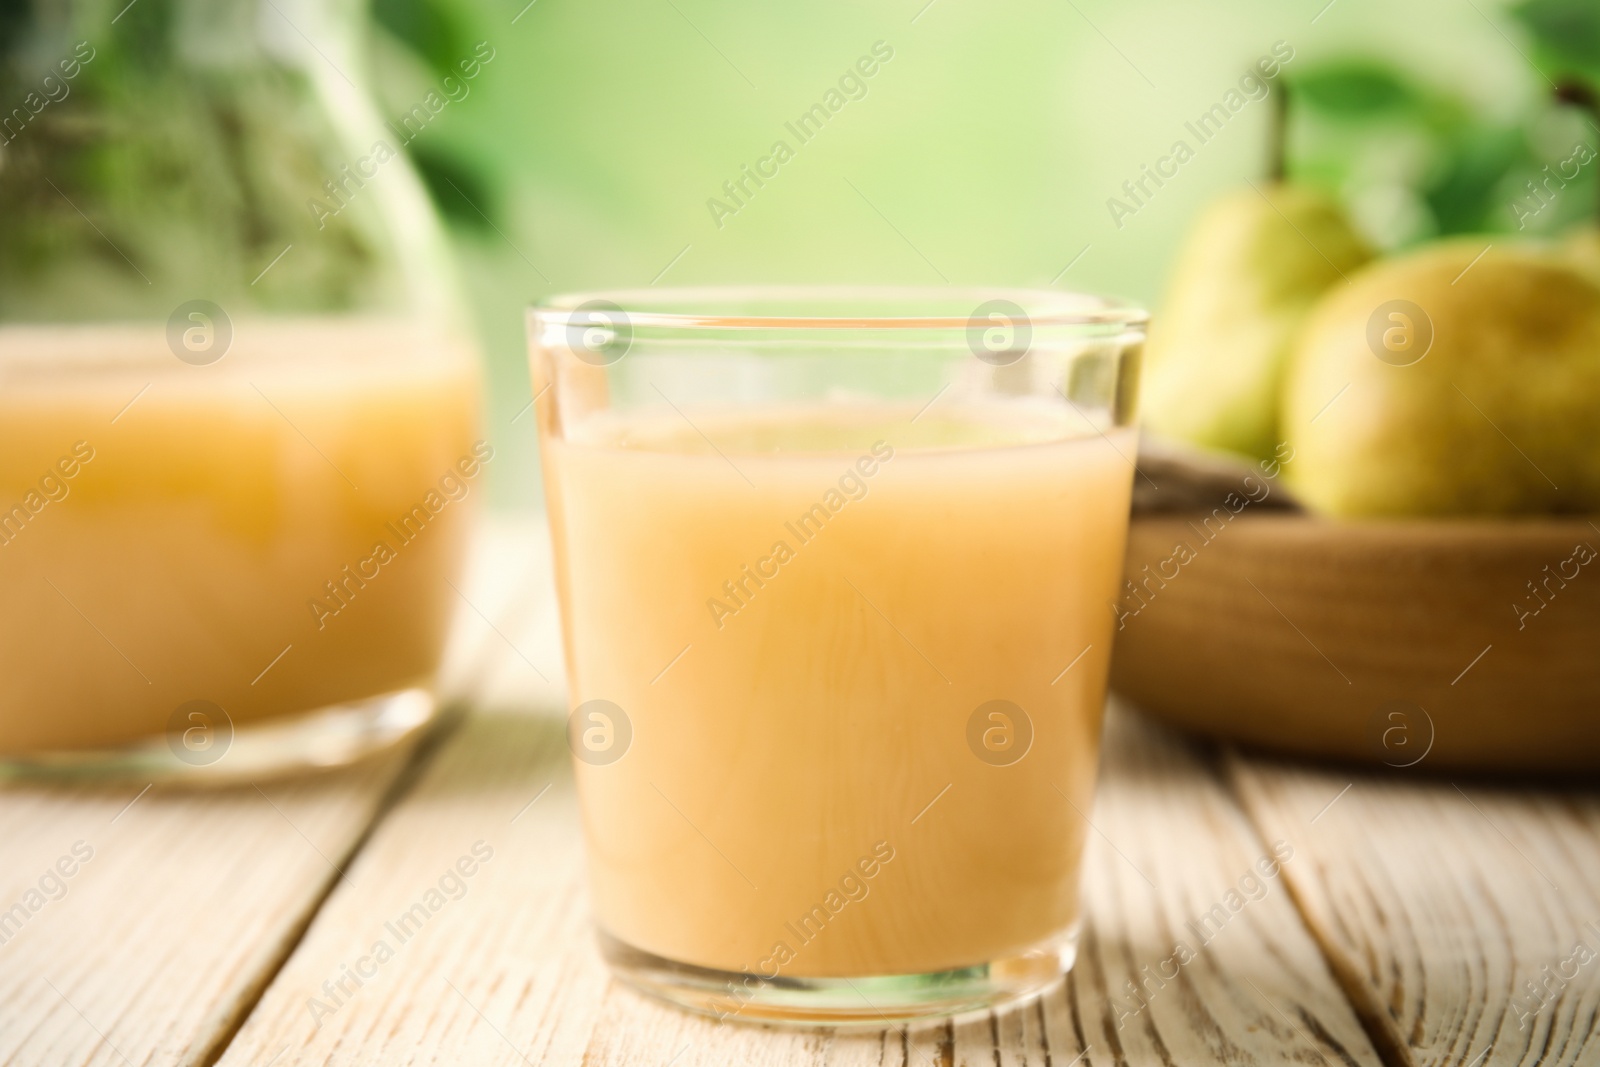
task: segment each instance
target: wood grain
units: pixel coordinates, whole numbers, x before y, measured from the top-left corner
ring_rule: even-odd
[[[961,1022],[837,1035],[708,1022],[638,996],[612,982],[592,946],[576,808],[560,716],[527,711],[561,709],[561,668],[542,526],[491,525],[461,592],[462,624],[448,661],[448,690],[458,705],[498,709],[466,716],[364,839],[397,772],[394,761],[293,783],[199,795],[151,790],[6,788],[0,795],[0,910],[22,900],[79,840],[94,853],[0,948],[0,1063],[118,1066],[221,1063],[226,1067],[410,1063],[720,1067],[726,1064],[1109,1067],[1300,1064],[1339,1067],[1491,1067],[1599,1064],[1600,959],[1585,963],[1540,1002],[1520,984],[1561,970],[1580,941],[1600,952],[1600,803],[1595,794],[1332,772],[1227,756],[1220,777],[1206,751],[1124,710],[1111,713],[1085,871],[1086,921],[1078,964],[1064,985],[1022,1009]]]
[[[1352,1000],[1367,1014],[1392,1063],[1422,1067],[1565,1067],[1600,1063],[1600,792],[1578,789],[1543,789],[1416,777],[1416,772],[1357,775],[1232,757],[1230,777],[1264,835],[1296,835],[1305,857],[1285,869],[1289,882]]]
[[[1300,861],[1298,836],[1261,840],[1206,766],[1182,740],[1131,715],[1113,713],[1109,723],[1086,882],[1087,926],[1080,960],[1071,977],[1070,995],[1045,1001],[1045,1033],[1054,1061],[1069,1060],[1086,1046],[1091,1064],[1241,1064],[1278,1063],[1376,1064],[1379,1060],[1283,888],[1282,873]],[[1180,946],[1194,955],[1185,963]]]
[[[235,1026],[294,943],[368,826],[406,755],[400,751],[353,769],[307,779],[200,793],[137,786],[57,788],[11,785],[0,795],[0,962],[0,1063],[121,1067],[204,1063]]]
[[[1437,730],[1429,766],[1501,770],[1600,769],[1600,734],[1592,719],[1600,697],[1600,659],[1593,652],[1600,617],[1600,530],[1585,519],[1339,521],[1244,510],[1235,517],[1223,506],[1216,516],[1141,516],[1131,525],[1126,570],[1134,589],[1112,606],[1120,621],[1112,667],[1112,688],[1183,729],[1288,753],[1379,763],[1391,762],[1373,722],[1389,702],[1404,701],[1425,709]]]
[[[548,523],[542,515],[498,517],[478,529],[467,570],[457,591],[458,614],[440,673],[439,689],[443,700],[463,707],[524,709],[535,707],[565,709],[565,685],[558,617],[552,591],[552,564]]]
[[[1291,1061],[1376,1066],[1378,1060],[1277,879],[1265,879],[1255,901],[1243,896],[1205,945],[1184,924],[1225,903],[1265,850],[1212,772],[1181,744],[1125,716],[1113,724],[1088,869],[1088,922],[1082,959],[1069,985],[1018,1011],[958,1024],[842,1036],[713,1023],[646,1000],[611,982],[593,947],[583,883],[578,818],[560,719],[487,714],[470,719],[371,840],[223,1058],[222,1066],[390,1063],[725,1065],[779,1064],[1254,1064]],[[402,944],[389,924],[412,908],[476,843],[494,854]],[[1125,988],[1187,939],[1197,958],[1138,998]],[[368,975],[339,989],[340,978],[359,965]],[[390,942],[393,958],[377,963],[377,943]]]

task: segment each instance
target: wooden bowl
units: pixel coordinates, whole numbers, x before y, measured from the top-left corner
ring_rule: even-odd
[[[1112,687],[1160,718],[1197,733],[1281,752],[1421,769],[1565,772],[1600,768],[1600,530],[1583,519],[1339,521],[1297,513],[1244,513],[1228,518],[1176,514],[1136,515],[1129,535],[1124,599],[1113,606],[1119,620],[1114,640]]]

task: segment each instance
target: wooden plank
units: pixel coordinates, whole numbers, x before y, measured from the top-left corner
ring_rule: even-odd
[[[715,1023],[645,1000],[611,982],[593,946],[584,891],[578,817],[560,718],[482,714],[469,719],[365,848],[220,1062],[223,1067],[394,1062],[524,1065],[625,1064],[718,1067],[728,1064],[1088,1064],[1258,1064],[1289,1061],[1376,1067],[1378,1060],[1276,877],[1246,882],[1265,850],[1218,780],[1183,744],[1125,716],[1113,720],[1086,881],[1090,918],[1082,959],[1070,985],[1017,1012],[956,1025],[839,1035]],[[1141,972],[1172,957],[1179,940],[1193,944],[1196,956],[1158,987]],[[429,915],[402,928],[397,922],[420,904]],[[1206,943],[1185,925],[1209,915]],[[1142,997],[1126,992],[1135,978],[1149,982]],[[1229,890],[1239,893],[1237,910],[1229,910]]]
[[[1287,867],[1289,882],[1333,966],[1393,1063],[1431,1067],[1593,1066],[1600,1058],[1600,792],[1451,781],[1410,772],[1379,774],[1299,767],[1235,756],[1230,759],[1231,780],[1263,833],[1302,840],[1305,860]]]
[[[1301,861],[1296,838],[1260,840],[1206,763],[1183,741],[1130,713],[1110,715],[1085,886],[1087,929],[1066,996],[1047,999],[1036,1038],[1025,1027],[1016,1037],[1017,1061],[1066,1063],[1082,1053],[1085,1064],[1262,1064],[1287,1062],[1376,1065],[1379,1061],[1344,996],[1340,993],[1282,884],[1282,873]],[[981,1059],[981,1034],[967,1059]]]
[[[402,751],[351,769],[300,780],[199,793],[160,788],[7,786],[0,794],[0,1063],[133,1067],[205,1064],[230,1034],[293,945],[371,821],[405,757]]]
[[[440,672],[439,690],[444,701],[460,706],[501,708],[560,707],[564,702],[564,674],[560,653],[559,624],[551,588],[552,576],[548,523],[542,514],[499,516],[477,529],[467,571],[457,590],[458,614]]]

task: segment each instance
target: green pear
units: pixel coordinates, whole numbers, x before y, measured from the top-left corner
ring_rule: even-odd
[[[1593,280],[1600,284],[1600,228],[1586,225],[1575,230],[1561,242],[1558,252]]]
[[[1600,283],[1564,253],[1529,246],[1493,245],[1476,239],[1447,241],[1372,265],[1329,293],[1312,313],[1291,360],[1285,384],[1282,422],[1292,451],[1285,477],[1298,496],[1315,510],[1341,516],[1466,515],[1600,511]]]
[[[1335,202],[1318,192],[1290,184],[1276,183],[1225,195],[1205,211],[1184,244],[1147,345],[1143,408],[1144,423],[1154,430],[1203,446],[1270,458],[1279,442],[1278,416],[1282,369],[1293,341],[1312,305],[1324,291],[1372,257]]]

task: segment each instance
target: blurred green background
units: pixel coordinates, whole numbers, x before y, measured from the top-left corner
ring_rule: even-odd
[[[1577,142],[1600,147],[1600,131],[1582,111],[1550,103],[1552,81],[1567,73],[1600,74],[1600,5],[1591,0],[1462,0],[1247,0],[1184,5],[1166,0],[907,0],[776,5],[707,0],[374,0],[373,76],[386,117],[397,118],[485,43],[494,57],[409,147],[450,226],[480,327],[490,382],[490,432],[500,451],[492,497],[500,507],[537,506],[538,474],[522,334],[522,308],[550,292],[629,286],[755,282],[858,282],[1059,285],[1158,303],[1170,257],[1190,221],[1212,195],[1265,175],[1274,99],[1251,99],[1203,145],[1186,126],[1231,91],[1260,56],[1293,50],[1279,77],[1289,86],[1289,174],[1338,193],[1371,239],[1392,249],[1451,232],[1554,233],[1594,213],[1594,164],[1543,207],[1526,185],[1571,156]],[[788,128],[879,43],[893,57],[843,90],[853,96],[805,143]],[[1195,150],[1174,176],[1135,202],[1124,189],[1182,138]],[[722,187],[769,155],[779,139],[794,151],[773,175],[734,202]]]

